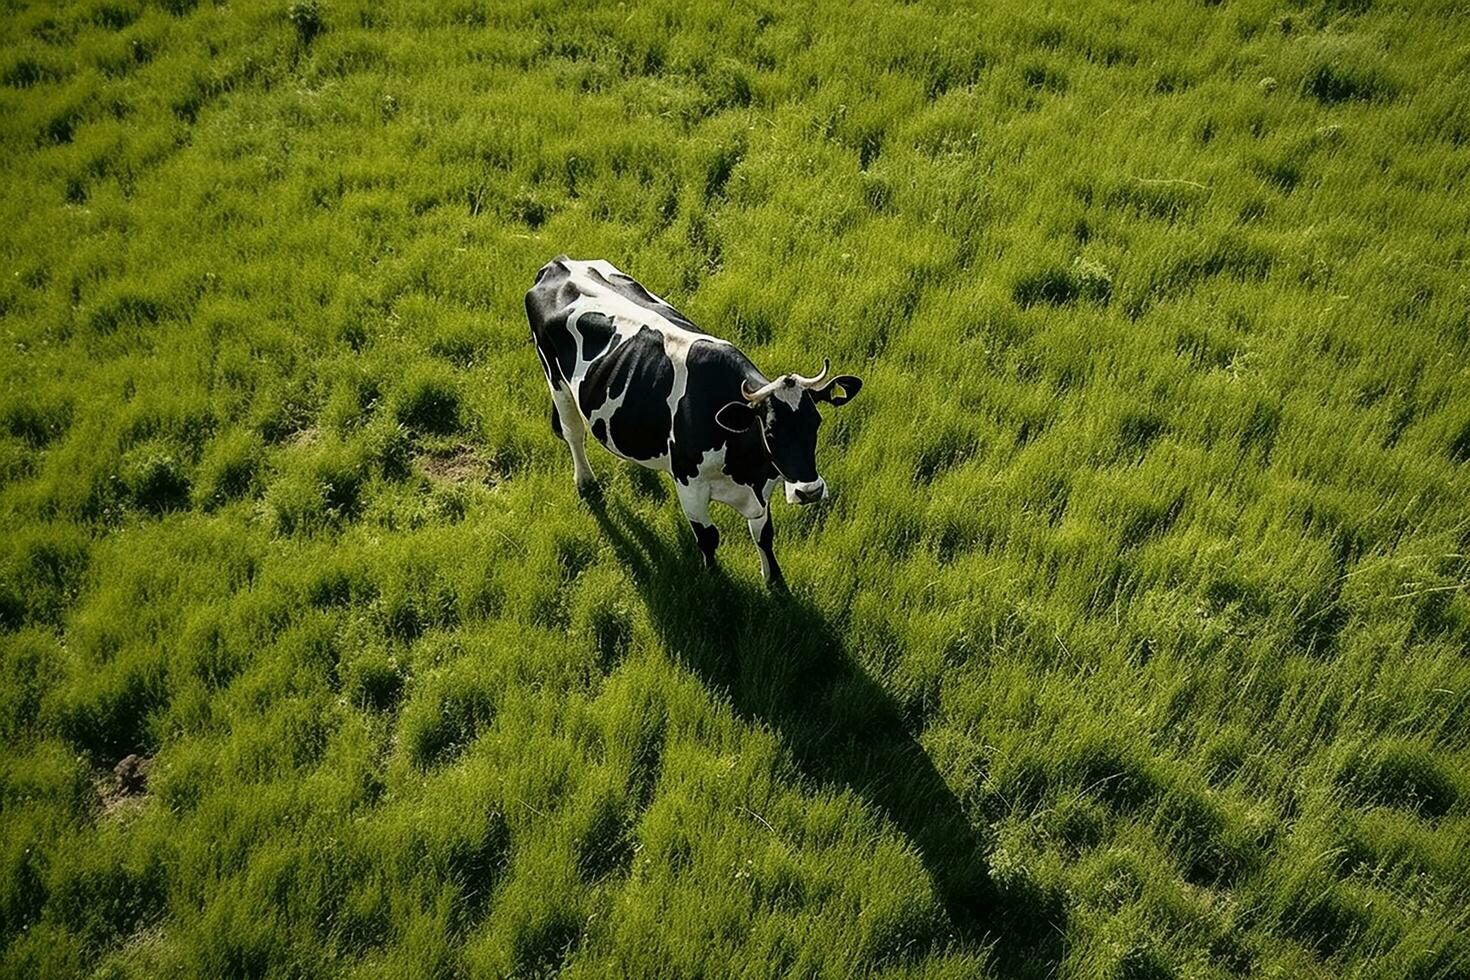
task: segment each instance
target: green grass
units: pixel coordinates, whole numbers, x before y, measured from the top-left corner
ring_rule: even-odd
[[[242,3],[109,1],[57,6],[5,3],[0,25],[0,970],[10,976],[754,976],[1453,977],[1470,974],[1470,630],[1470,13],[1461,2],[1242,0],[1193,4],[826,4],[810,13],[774,3]],[[864,376],[864,397],[830,416],[818,455],[834,496],[819,509],[776,508],[776,544],[794,595],[769,597],[737,514],[721,511],[723,570],[704,573],[668,483],[593,450],[604,502],[579,500],[520,306],[536,268],[559,252],[610,259],[775,373],[820,364]],[[145,794],[119,797],[110,770],[129,753],[153,758]]]

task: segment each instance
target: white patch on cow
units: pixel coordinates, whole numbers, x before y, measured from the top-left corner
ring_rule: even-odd
[[[799,407],[801,396],[804,389],[794,381],[788,374],[782,377],[782,383],[777,387],[772,396],[794,410]]]
[[[569,321],[587,311],[595,311],[611,317],[618,326],[619,335],[624,336],[624,324],[631,328],[630,335],[645,326],[652,328],[666,337],[666,348],[671,337],[684,351],[694,339],[730,346],[728,341],[687,330],[671,321],[656,310],[649,309],[625,297],[597,279],[586,274],[589,269],[594,269],[605,277],[613,274],[624,275],[605,261],[584,262],[568,261],[572,284],[576,286],[579,295],[573,306]],[[654,296],[655,301],[670,306],[659,297]]]
[[[755,489],[732,479],[725,471],[726,447],[704,451],[697,466],[697,472],[691,483],[703,483],[709,487],[710,498],[726,504],[734,509],[748,520],[756,520],[766,513],[767,505]]]
[[[760,495],[750,486],[733,481],[721,474],[719,479],[712,480],[711,494],[713,499],[721,501],[734,509],[748,520],[757,520],[767,513],[768,505],[762,501]]]
[[[791,504],[808,503],[828,497],[828,489],[824,479],[819,477],[817,480],[808,482],[785,482],[785,493],[786,501]],[[803,501],[799,495],[803,493],[807,495],[807,500]],[[811,496],[819,492],[821,496]]]
[[[560,385],[552,389],[552,399],[557,412],[558,427],[572,454],[574,465],[574,478],[579,487],[593,482],[595,478],[585,454],[586,427],[569,389]]]
[[[611,419],[622,404],[628,394],[626,387],[616,398],[608,397],[601,406],[589,415],[585,416],[589,428],[593,426],[599,421],[603,422],[607,436],[606,445],[620,456],[625,455],[614,448],[611,430]]]
[[[723,467],[728,447],[721,446],[717,448],[703,451],[700,459],[696,466],[696,479],[707,479],[716,474],[723,474]]]
[[[707,526],[712,526],[708,510],[709,503],[712,498],[708,484],[697,479],[686,484],[675,479],[676,494],[685,513],[691,522]]]
[[[761,538],[771,521],[770,505],[772,494],[779,480],[773,479],[767,482],[762,491],[757,497],[758,502],[763,502],[761,512],[753,517],[746,513],[749,532],[752,540],[757,546],[763,580],[770,584],[778,573],[773,554],[769,554],[767,548],[761,545]]]
[[[609,278],[617,276],[636,282],[632,277],[627,275],[605,260],[590,260],[580,263],[572,261],[570,266],[582,265],[584,269],[594,270]],[[667,306],[672,306],[661,296],[654,293],[642,284],[637,284],[657,302]]]

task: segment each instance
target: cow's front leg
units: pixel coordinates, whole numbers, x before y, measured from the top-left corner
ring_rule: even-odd
[[[758,549],[763,579],[768,587],[777,592],[786,589],[784,578],[775,558],[772,546],[773,542],[773,528],[769,504],[761,518],[748,520],[750,534]]]
[[[711,496],[710,487],[706,481],[697,478],[687,485],[676,479],[675,483],[679,500],[688,519],[707,567],[713,567],[715,563],[715,553],[719,539],[718,531],[710,519],[709,506]]]
[[[770,481],[758,499],[763,506],[759,516],[747,520],[748,526],[751,536],[757,547],[760,559],[763,579],[769,588],[779,592],[786,588],[784,578],[774,555],[773,544],[774,536],[770,503],[772,493],[777,481]]]
[[[595,477],[587,460],[585,447],[586,435],[586,426],[578,408],[569,390],[562,388],[552,390],[553,407],[551,420],[553,431],[566,442],[570,449],[574,465],[574,478],[578,491],[585,494],[596,490]]]

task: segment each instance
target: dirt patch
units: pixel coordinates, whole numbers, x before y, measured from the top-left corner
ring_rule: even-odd
[[[416,462],[428,476],[434,479],[451,483],[493,483],[488,467],[472,446],[460,444],[447,451],[422,454],[416,457]]]
[[[289,442],[293,447],[308,448],[318,444],[321,434],[318,426],[308,426],[297,431],[290,437]]]
[[[120,816],[123,812],[140,808],[146,799],[148,778],[153,766],[153,758],[130,754],[118,762],[109,774],[100,774],[93,780],[107,816]]]

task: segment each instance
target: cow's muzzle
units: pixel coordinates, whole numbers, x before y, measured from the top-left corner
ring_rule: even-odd
[[[788,503],[797,504],[810,504],[823,499],[829,494],[824,480],[820,478],[814,481],[803,483],[785,482],[786,499]]]

